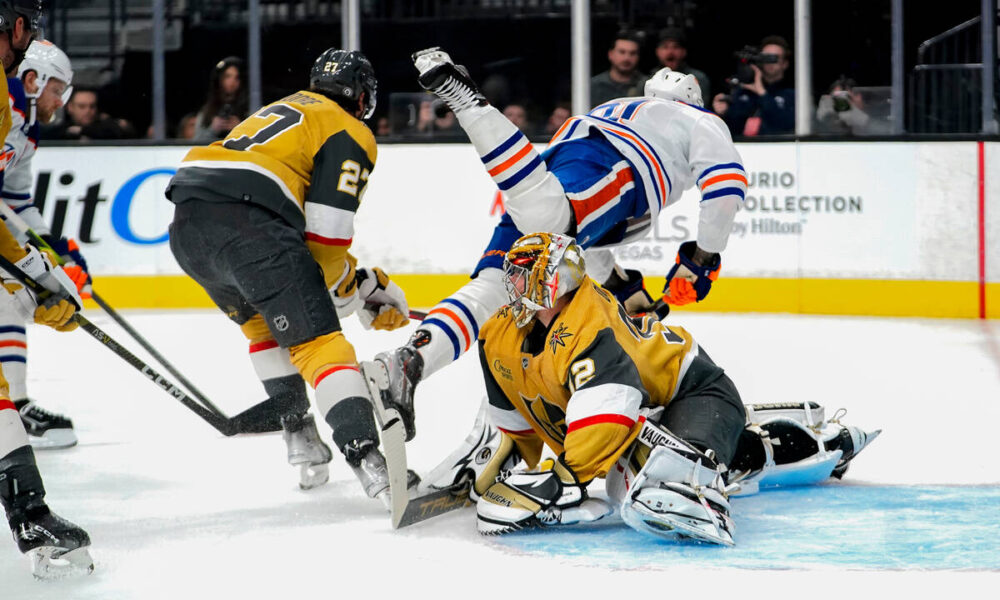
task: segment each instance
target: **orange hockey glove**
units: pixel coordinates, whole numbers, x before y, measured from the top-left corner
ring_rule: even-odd
[[[691,259],[697,247],[695,241],[689,241],[682,244],[679,249],[674,266],[667,275],[663,300],[670,304],[679,306],[703,300],[709,292],[713,281],[717,280],[721,264],[721,257],[716,253],[708,265],[698,265]]]

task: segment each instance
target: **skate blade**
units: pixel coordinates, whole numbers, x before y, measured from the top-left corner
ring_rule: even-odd
[[[68,448],[77,445],[78,439],[73,429],[52,429],[47,431],[41,436],[29,435],[29,443],[33,449],[41,450],[58,449]]]
[[[83,547],[63,553],[61,548],[49,546],[36,548],[28,552],[32,562],[32,572],[37,579],[49,580],[88,575],[94,571],[94,563],[87,547]]]
[[[449,55],[438,47],[431,47],[411,54],[411,58],[418,68],[423,72],[422,66],[430,67],[436,64],[452,62]]]
[[[731,535],[727,532],[716,527],[712,522],[675,513],[665,513],[652,510],[640,501],[631,501],[631,511],[623,510],[621,514],[623,521],[634,529],[654,536],[672,541],[689,541],[706,542],[719,545],[731,546],[735,545]]]
[[[323,463],[319,464],[300,464],[300,476],[299,487],[303,490],[309,490],[321,486],[328,482],[329,478],[329,468],[328,464]]]

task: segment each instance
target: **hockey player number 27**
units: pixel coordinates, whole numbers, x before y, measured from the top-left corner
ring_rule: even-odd
[[[253,115],[254,118],[265,119],[273,115],[278,115],[277,119],[272,121],[260,129],[252,136],[243,135],[237,138],[226,140],[222,146],[233,150],[244,151],[255,145],[266,143],[301,122],[304,114],[288,105],[282,104],[276,104],[266,107]]]

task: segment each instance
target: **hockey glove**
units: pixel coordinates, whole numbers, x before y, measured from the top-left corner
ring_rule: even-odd
[[[698,265],[691,258],[697,248],[695,241],[689,241],[680,245],[674,266],[667,275],[663,300],[672,305],[683,305],[703,300],[709,292],[713,281],[717,280],[721,264],[721,256],[715,253],[707,266]]]
[[[355,312],[361,304],[361,299],[358,293],[358,286],[357,275],[354,262],[347,258],[344,270],[339,280],[329,290],[339,319],[344,320]]]
[[[595,521],[611,513],[611,507],[602,500],[589,498],[584,487],[561,456],[550,465],[540,465],[545,470],[513,473],[490,486],[482,495],[477,504],[478,531],[485,535],[496,535],[536,526],[570,525],[575,523]]]
[[[358,292],[364,303],[363,307],[358,312],[359,320],[366,329],[391,330],[404,326],[408,323],[409,308],[403,292],[379,267],[359,269],[357,274]]]
[[[57,238],[50,235],[41,235],[42,238],[62,260],[64,271],[74,283],[82,298],[90,298],[91,286],[91,279],[86,261],[79,251],[79,247],[75,240],[63,237]]]
[[[70,331],[77,328],[78,324],[71,317],[82,305],[82,301],[77,293],[76,285],[60,267],[55,267],[47,256],[29,244],[25,248],[28,254],[14,264],[29,277],[36,281],[50,292],[43,300],[22,287],[19,282],[5,282],[5,288],[15,295],[22,307],[27,308],[33,304],[35,309],[28,308],[36,323],[47,325],[59,331]]]

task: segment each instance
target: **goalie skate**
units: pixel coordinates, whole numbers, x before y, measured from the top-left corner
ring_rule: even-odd
[[[326,483],[329,479],[329,468],[328,464],[332,458],[332,453],[329,447],[320,439],[314,418],[310,413],[305,415],[287,415],[281,418],[283,433],[283,438],[287,446],[287,458],[290,465],[299,466],[299,487],[304,490],[312,489]]]
[[[31,518],[14,516],[11,520],[11,528],[19,549],[31,559],[33,576],[40,579],[55,579],[64,577],[89,574],[94,570],[94,563],[89,552],[90,539],[87,533],[81,528],[51,512],[45,507],[44,512]]]
[[[470,107],[487,105],[487,101],[463,66],[455,65],[449,55],[438,47],[434,47],[414,53],[412,58],[419,73],[418,81],[423,88],[432,92],[444,101],[453,112],[457,113]]]

